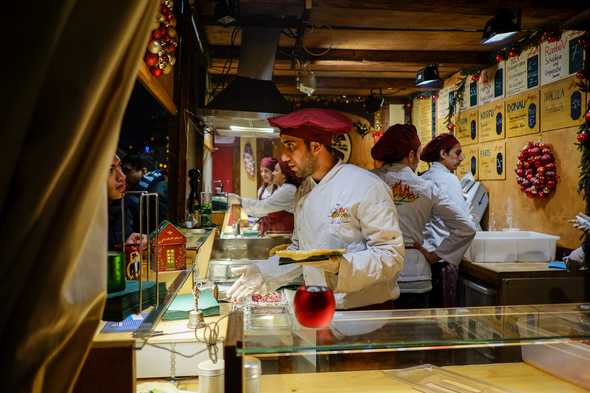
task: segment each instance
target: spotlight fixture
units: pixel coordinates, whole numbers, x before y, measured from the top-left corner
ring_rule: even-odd
[[[521,12],[519,8],[518,10],[506,10],[502,11],[488,21],[485,26],[481,41],[481,44],[486,45],[495,45],[507,43],[511,39],[520,31],[521,19]]]
[[[418,71],[416,75],[416,87],[426,87],[437,88],[441,87],[442,83],[439,77],[438,65],[434,64],[430,64],[423,68]]]

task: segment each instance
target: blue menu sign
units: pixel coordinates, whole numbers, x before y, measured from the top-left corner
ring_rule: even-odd
[[[503,70],[504,69],[500,68],[496,71],[494,78],[494,97],[499,97],[503,95]]]
[[[583,49],[579,42],[581,37],[579,37],[569,41],[569,74],[575,73],[579,71],[583,68]]]
[[[471,107],[473,107],[477,105],[477,98],[478,100],[477,91],[477,82],[474,81],[470,83],[469,88],[469,97],[470,101],[469,102]]]
[[[527,59],[527,88],[532,88],[538,86],[539,70],[539,65],[538,54]]]

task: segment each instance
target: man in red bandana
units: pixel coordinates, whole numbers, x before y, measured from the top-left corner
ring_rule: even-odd
[[[339,153],[331,144],[333,135],[348,133],[352,127],[351,121],[339,112],[325,109],[306,109],[294,113],[269,119],[270,124],[280,129],[284,150],[282,157],[297,176],[305,178],[296,195],[295,212],[295,227],[291,249],[307,250],[312,249],[347,249],[343,257],[334,257],[311,266],[286,265],[278,267],[278,260],[250,265],[239,271],[243,274],[227,294],[235,300],[261,290],[278,288],[302,274],[307,285],[327,285],[334,289],[338,309],[367,308],[392,308],[392,300],[399,296],[397,277],[403,268],[404,250],[397,214],[389,188],[377,177],[364,169],[341,162]]]

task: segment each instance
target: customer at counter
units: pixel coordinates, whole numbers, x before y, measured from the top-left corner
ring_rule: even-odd
[[[278,265],[278,258],[245,266],[234,270],[242,275],[227,293],[230,298],[237,300],[257,291],[273,290],[294,280],[302,274],[307,285],[327,285],[334,290],[337,309],[372,308],[393,308],[393,302],[399,295],[397,277],[403,268],[404,250],[397,212],[389,188],[378,177],[363,169],[340,161],[339,152],[332,147],[332,135],[347,133],[352,127],[351,120],[336,111],[325,109],[305,109],[290,114],[269,119],[269,123],[281,130],[281,139],[284,146],[282,157],[297,176],[305,178],[296,195],[295,214],[295,226],[291,249],[298,250],[345,248],[344,256],[304,265]]]
[[[142,240],[142,236],[138,233],[133,233],[131,228],[133,227],[133,218],[129,210],[126,208],[125,221],[125,234],[122,233],[123,226],[122,223],[121,200],[123,198],[126,188],[126,177],[121,168],[121,160],[116,154],[109,169],[109,175],[107,181],[108,213],[108,250],[123,250],[123,240],[129,234],[124,244],[139,244]]]
[[[269,197],[276,191],[277,187],[272,180],[272,173],[276,165],[277,161],[274,157],[263,157],[260,163],[260,174],[263,184],[259,188],[257,192],[257,196],[259,200],[263,200]]]
[[[413,125],[396,124],[388,129],[371,151],[372,157],[385,165],[374,171],[391,189],[399,217],[400,226],[404,239],[406,251],[404,268],[398,280],[401,294],[395,303],[396,308],[421,308],[430,306],[429,297],[432,289],[431,266],[441,259],[458,264],[463,256],[464,245],[469,245],[475,234],[475,227],[462,208],[458,207],[433,183],[416,174],[422,148],[416,129]],[[450,233],[431,252],[421,247],[423,240],[423,234],[427,221],[435,218],[442,220]]]
[[[294,226],[294,216],[295,194],[301,181],[289,167],[285,161],[278,160],[272,173],[272,178],[273,184],[277,187],[275,192],[265,199],[256,199],[242,198],[235,194],[228,194],[229,204],[236,204],[240,205],[248,215],[255,217],[261,217],[259,224],[259,232],[262,236],[268,233],[292,233]]]
[[[431,164],[430,169],[421,176],[425,179],[431,181],[444,191],[454,205],[462,210],[465,215],[470,216],[468,208],[459,179],[453,173],[464,159],[460,142],[451,133],[445,133],[438,136],[425,146],[420,159]],[[433,281],[433,301],[432,306],[438,306],[449,307],[456,306],[456,289],[458,278],[458,265],[471,242],[467,242],[457,249],[456,254],[461,256],[456,259],[444,260],[432,265]],[[432,217],[427,224],[424,235],[424,248],[429,251],[435,250],[449,235],[450,229],[447,222],[441,217]]]

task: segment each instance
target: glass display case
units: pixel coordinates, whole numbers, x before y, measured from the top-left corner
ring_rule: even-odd
[[[489,376],[491,369],[517,367],[520,373],[533,375],[535,383],[563,383],[573,389],[590,389],[590,334],[590,304],[568,304],[381,311],[337,311],[329,327],[321,329],[308,329],[299,325],[288,302],[277,307],[260,307],[250,304],[230,314],[225,346],[226,376],[226,392],[247,392],[247,375],[242,369],[244,360],[253,357],[261,360],[262,392],[274,390],[268,384],[274,384],[275,391],[282,391],[277,384],[303,392],[315,384],[332,384],[330,391],[348,392],[373,391],[362,385],[368,379],[374,378],[382,383],[398,384],[412,391],[412,387],[424,392],[489,392],[520,391],[505,381],[495,387],[481,388],[491,381],[477,377],[478,372]],[[578,388],[563,381],[574,382]]]

